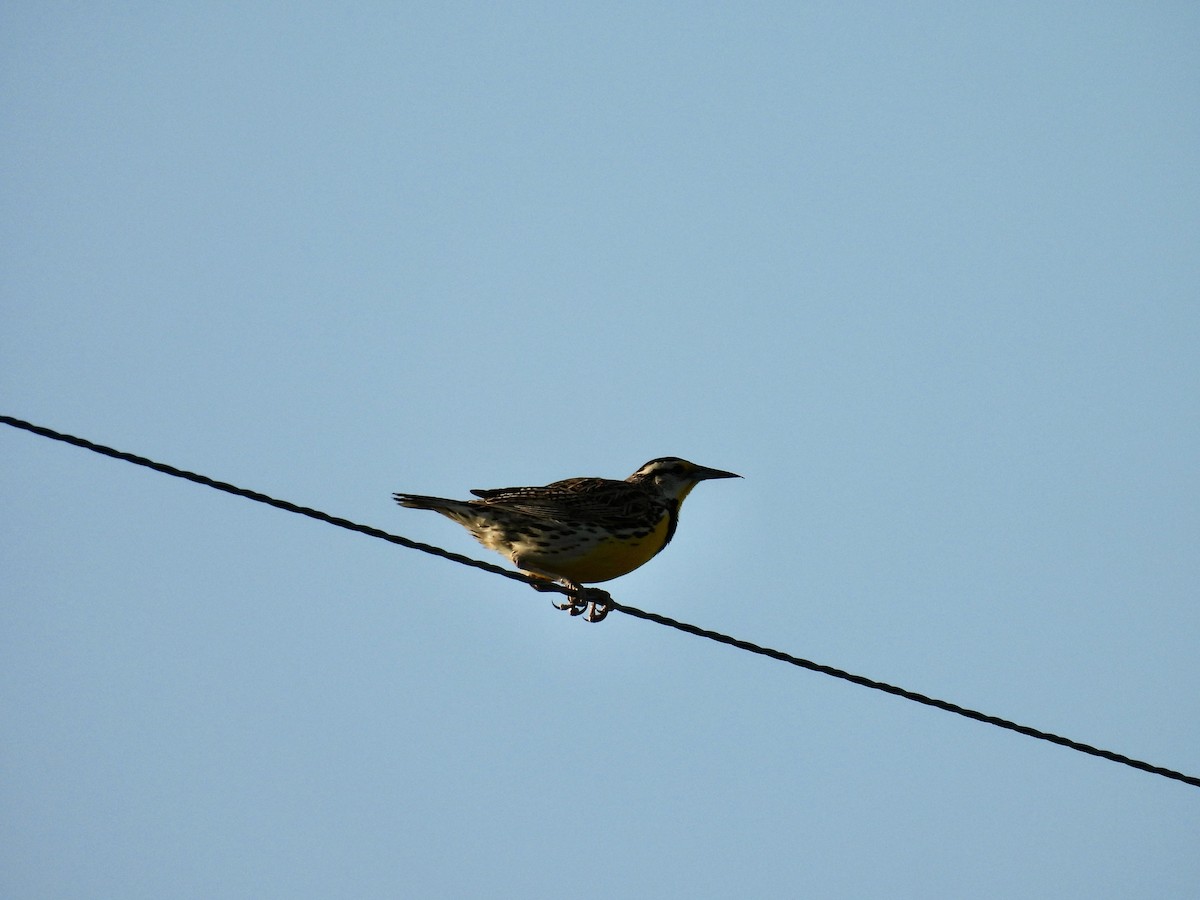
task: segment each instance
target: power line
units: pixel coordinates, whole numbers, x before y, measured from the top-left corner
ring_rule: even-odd
[[[795,666],[897,696],[918,703],[1124,765],[1155,775],[1200,787],[1200,778],[1162,767],[955,704],[776,650],[615,601],[606,596],[604,603],[609,609]],[[332,515],[139,456],[1,414],[0,423],[101,454],[356,532],[539,587],[573,595],[573,591],[558,585],[549,585],[518,572]]]
[[[364,525],[311,508],[275,498],[259,492],[237,486],[140,456],[95,443],[86,439],[63,433],[1,414],[0,422],[49,438],[222,491],[383,540],[526,583],[533,583],[528,576],[499,566],[386,532],[380,529]]]
[[[1106,750],[1051,733],[909,690],[805,659],[673,619],[669,617],[613,602],[610,607],[634,616],[753,653],[889,694],[1034,738],[1057,744],[1083,753],[1123,764],[1140,770],[1200,787],[1200,778],[1150,764],[1112,751]]]

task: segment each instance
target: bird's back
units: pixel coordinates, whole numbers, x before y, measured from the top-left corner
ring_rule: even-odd
[[[575,524],[599,527],[607,530],[642,527],[657,521],[667,509],[663,499],[643,485],[612,479],[582,477],[568,479],[543,486],[472,490],[472,494],[481,499],[470,502],[478,506],[558,524]]]

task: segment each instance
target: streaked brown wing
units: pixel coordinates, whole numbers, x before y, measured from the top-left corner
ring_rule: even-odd
[[[586,523],[604,526],[622,525],[631,519],[653,519],[655,505],[653,496],[640,486],[623,481],[594,478],[573,478],[543,486],[478,490],[471,492],[483,499],[474,502],[491,507],[500,508],[541,520],[562,523]]]

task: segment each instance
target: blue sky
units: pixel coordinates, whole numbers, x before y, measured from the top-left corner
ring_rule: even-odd
[[[0,297],[0,411],[467,554],[486,554],[446,519],[393,505],[392,490],[449,495],[586,474],[623,478],[652,456],[677,455],[746,476],[699,486],[666,553],[610,587],[619,600],[1196,775],[1199,771],[1200,454],[1200,15],[1192,4],[807,4],[15,5],[0,11]],[[1200,795],[1192,788],[614,614],[596,626],[562,615],[525,587],[7,428],[0,431],[4,591],[0,625],[0,893],[16,897],[730,896],[1191,897],[1200,878]]]

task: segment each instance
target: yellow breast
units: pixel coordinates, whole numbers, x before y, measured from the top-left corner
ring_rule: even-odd
[[[626,574],[643,565],[661,550],[666,543],[670,517],[664,514],[656,526],[644,535],[621,537],[606,535],[570,551],[522,556],[522,561],[544,572],[552,573],[580,584],[604,582]]]

